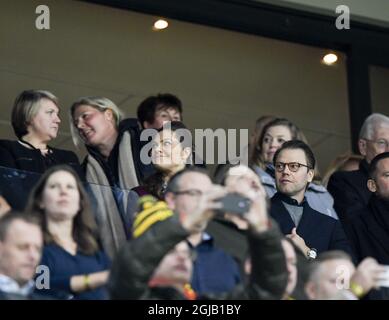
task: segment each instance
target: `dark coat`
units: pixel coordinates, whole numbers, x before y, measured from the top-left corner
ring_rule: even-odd
[[[236,259],[242,268],[246,259],[249,255],[249,250],[248,246],[247,237],[245,231],[237,228],[235,224],[221,217],[217,216],[209,222],[205,231],[212,236],[214,240],[215,246],[223,250]]]
[[[188,234],[179,223],[178,216],[174,215],[166,220],[155,223],[152,227],[139,237],[126,243],[118,253],[112,265],[109,284],[112,299],[185,299],[180,293],[171,287],[157,288],[149,288],[148,283],[154,271],[164,256],[178,243],[187,238]],[[287,281],[287,274],[286,263],[281,244],[281,236],[275,223],[271,229],[260,234],[250,233],[248,239],[252,261],[252,276],[246,285],[241,284],[228,293],[210,296],[204,298],[221,299],[280,299],[285,289]]]
[[[327,188],[333,197],[334,199],[334,207],[342,223],[346,223],[347,219],[355,212],[364,208],[368,203],[372,193],[367,189],[368,171],[368,164],[365,160],[361,161],[359,170],[349,172],[343,171],[335,172],[330,178]]]
[[[48,156],[43,156],[39,150],[30,149],[25,147],[17,141],[4,140],[0,140],[0,168],[1,178],[0,187],[0,191],[13,209],[18,210],[23,210],[26,204],[29,192],[40,177],[48,168],[56,165],[65,164],[71,166],[78,174],[83,181],[84,175],[77,156],[74,152],[55,148],[49,148],[50,152]],[[16,169],[19,171],[7,169],[8,168]]]
[[[369,256],[374,258],[381,264],[389,265],[389,201],[381,199],[373,195],[370,200],[368,205],[364,208],[354,213],[353,217],[345,228],[348,237],[351,245],[356,255],[358,262]]]
[[[351,254],[351,250],[343,229],[339,221],[323,214],[311,208],[305,200],[303,203],[303,214],[296,231],[299,236],[303,238],[308,247],[316,249],[318,253],[330,250],[342,250],[350,254]],[[279,193],[276,193],[271,200],[271,209],[270,214],[278,223],[282,232],[286,235],[291,233],[292,229],[296,227],[289,213],[281,201],[286,200],[286,196]]]
[[[66,164],[70,166],[82,177],[82,170],[77,155],[71,151],[54,148],[49,148],[50,151],[48,156],[43,156],[39,150],[27,148],[17,141],[5,140],[0,140],[0,166],[37,173],[44,173],[47,168],[57,165]]]

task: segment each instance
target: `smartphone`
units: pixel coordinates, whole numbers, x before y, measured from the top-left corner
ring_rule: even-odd
[[[224,213],[231,213],[235,214],[242,215],[249,211],[251,204],[251,200],[237,193],[228,193],[227,195],[220,199],[219,198],[219,202],[221,202],[222,206],[218,211],[220,211]]]

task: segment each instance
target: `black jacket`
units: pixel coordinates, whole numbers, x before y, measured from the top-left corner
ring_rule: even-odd
[[[308,247],[316,249],[318,253],[330,250],[342,250],[350,254],[351,254],[351,250],[343,229],[339,221],[312,209],[304,199],[303,205],[303,214],[296,231],[299,236],[303,238]],[[293,228],[296,227],[289,213],[281,201],[289,202],[292,199],[280,193],[276,193],[271,200],[271,215],[278,223],[282,232],[286,235],[291,233]]]
[[[350,243],[355,254],[358,263],[367,257],[374,257],[380,264],[389,265],[389,201],[379,198],[373,194],[367,206],[363,209],[361,209],[352,213],[352,217],[348,222],[345,228],[346,233],[349,238]],[[371,290],[365,299],[370,300],[389,300],[389,288],[382,287],[377,290]]]
[[[109,284],[112,299],[185,299],[180,293],[171,287],[149,288],[148,283],[154,271],[164,256],[178,243],[187,238],[188,234],[181,226],[176,215],[165,220],[157,223],[140,237],[126,243],[119,252],[113,262]],[[285,289],[287,281],[287,274],[286,263],[281,244],[281,236],[275,223],[271,229],[261,234],[249,233],[248,238],[252,261],[252,274],[249,281],[246,285],[240,284],[233,290],[225,294],[203,297],[210,299],[280,299]]]
[[[372,193],[367,189],[368,171],[368,164],[364,159],[360,164],[359,170],[349,172],[343,171],[335,172],[330,178],[327,188],[333,197],[334,199],[334,208],[343,224],[346,224],[349,217],[353,215],[354,212],[364,208],[368,203]]]
[[[353,213],[353,217],[345,228],[348,237],[357,258],[358,262],[369,256],[374,258],[381,264],[389,265],[389,201],[387,200],[381,199],[374,195],[373,195],[365,208]]]
[[[0,140],[0,166],[37,173],[44,173],[47,168],[57,165],[66,164],[72,167],[82,177],[82,172],[77,155],[71,151],[54,148],[49,147],[49,152],[48,156],[43,156],[39,150],[30,149],[25,147],[17,141],[5,140]]]
[[[210,221],[207,226],[206,231],[208,233],[213,237],[214,241],[216,247],[222,249],[234,258],[242,268],[246,259],[249,255],[249,249],[248,245],[247,238],[245,231],[237,228],[235,224],[223,218],[219,217],[216,217]]]
[[[55,148],[49,148],[49,156],[43,156],[39,150],[30,149],[25,147],[17,141],[4,140],[0,140],[0,168],[2,178],[0,184],[1,193],[13,209],[19,210],[23,210],[26,204],[28,194],[33,186],[37,181],[42,173],[44,173],[48,168],[56,165],[65,164],[71,166],[79,175],[82,181],[84,176],[77,156],[74,152]],[[7,168],[17,169],[21,171],[5,169]]]

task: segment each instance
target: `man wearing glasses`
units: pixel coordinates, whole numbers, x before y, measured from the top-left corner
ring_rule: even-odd
[[[292,140],[284,143],[274,156],[275,176],[277,192],[271,200],[271,215],[279,224],[282,232],[298,246],[308,258],[312,259],[316,258],[316,254],[325,251],[338,249],[350,253],[350,248],[343,230],[339,222],[335,219],[325,215],[311,208],[308,204],[305,198],[306,189],[308,185],[312,180],[314,175],[315,159],[312,151],[307,144],[298,140]]]
[[[361,129],[358,144],[361,155],[364,156],[364,160],[360,162],[359,170],[348,172],[337,172],[332,175],[328,184],[328,190],[332,195],[334,199],[334,207],[343,224],[357,211],[363,208],[367,205],[372,194],[367,187],[368,175],[368,167],[373,158],[379,154],[389,151],[389,117],[378,113],[372,113],[365,121]]]
[[[196,227],[199,229],[188,237],[188,242],[192,249],[196,252],[197,256],[196,262],[193,269],[192,286],[197,293],[202,294],[210,292],[219,293],[229,291],[237,285],[241,280],[239,267],[236,261],[228,254],[215,246],[214,241],[210,234],[204,231],[207,225],[207,221],[204,221]],[[189,215],[195,211],[201,198],[213,188],[213,184],[206,171],[200,168],[190,167],[176,175],[169,183],[166,191],[165,200],[170,209]]]

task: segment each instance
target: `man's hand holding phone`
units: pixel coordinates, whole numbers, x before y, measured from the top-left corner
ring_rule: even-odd
[[[242,218],[244,219],[249,226],[257,232],[262,232],[268,230],[269,226],[269,219],[268,215],[266,193],[257,175],[252,170],[245,166],[238,166],[230,169],[226,180],[226,189],[231,193],[236,193],[251,201],[247,212],[243,214]],[[241,219],[241,217],[236,217],[235,215],[234,219]]]

